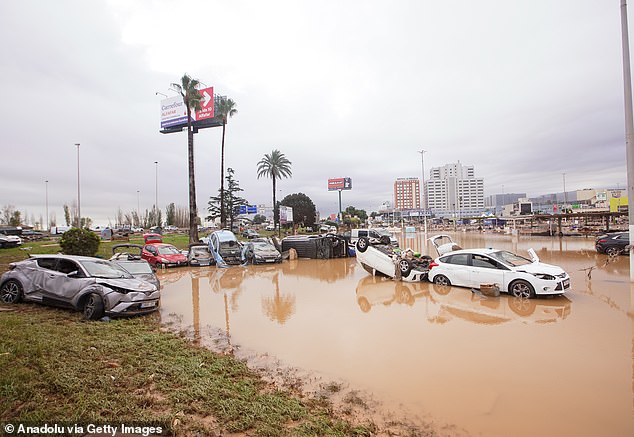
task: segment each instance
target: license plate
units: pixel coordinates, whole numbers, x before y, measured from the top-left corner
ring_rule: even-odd
[[[157,301],[153,301],[151,302],[142,302],[140,306],[142,308],[148,308],[156,306]]]
[[[563,281],[563,288],[566,289],[570,287],[570,280],[568,279]]]
[[[264,261],[268,263],[272,263],[276,260],[272,259],[268,259]]]

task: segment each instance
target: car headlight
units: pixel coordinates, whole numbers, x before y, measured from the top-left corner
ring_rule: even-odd
[[[133,290],[126,289],[109,284],[101,284],[104,286],[108,288],[109,288],[115,292],[123,294],[126,294],[132,291]]]
[[[537,273],[533,273],[533,276],[543,280],[554,280],[557,279],[553,276],[549,274]]]

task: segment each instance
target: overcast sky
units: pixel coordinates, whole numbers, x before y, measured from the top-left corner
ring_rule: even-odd
[[[293,178],[280,181],[278,197],[302,191],[312,199],[323,216],[338,211],[338,193],[327,191],[327,178],[352,177],[353,191],[343,192],[343,204],[374,211],[385,201],[392,201],[393,181],[399,177],[421,177],[421,149],[425,149],[425,170],[456,161],[475,166],[476,176],[485,179],[485,194],[525,192],[532,196],[562,190],[564,171],[567,190],[626,186],[620,15],[619,0],[600,0],[308,1],[128,1],[21,0],[0,2],[0,128],[0,206],[12,205],[30,217],[44,216],[47,179],[49,208],[63,225],[62,205],[77,200],[77,147],[80,142],[81,211],[98,225],[114,221],[118,207],[125,212],[152,207],[155,195],[155,161],[158,161],[160,209],[171,202],[186,208],[188,200],[186,133],[159,134],[159,92],[172,96],[169,85],[186,73],[236,101],[238,113],[227,125],[225,166],[232,167],[250,204],[272,204],[271,179],[257,179],[256,166],[264,154],[278,148],[292,163]],[[221,128],[202,130],[195,138],[196,182],[200,216],[205,216],[208,199],[219,189]]]

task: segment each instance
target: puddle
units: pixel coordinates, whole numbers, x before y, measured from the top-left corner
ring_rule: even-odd
[[[629,280],[629,259],[623,256],[611,261],[593,250],[593,238],[531,238],[484,234],[458,233],[453,238],[464,247],[497,247],[526,255],[526,249],[533,247],[543,262],[559,265],[571,275],[573,289],[565,296],[548,299],[520,300],[512,297],[486,298],[465,288],[443,287],[428,283],[404,283],[371,277],[352,259],[286,261],[282,264],[218,269],[212,267],[173,269],[158,273],[163,287],[161,315],[165,323],[188,332],[198,343],[246,360],[251,366],[291,389],[301,385],[314,396],[349,397],[361,393],[372,393],[362,402],[348,402],[362,410],[376,401],[386,415],[402,410],[414,422],[433,421],[440,435],[457,435],[466,430],[473,435],[501,436],[566,435],[634,435],[634,317],[633,292]],[[402,247],[431,253],[424,235],[397,235]],[[332,391],[332,382],[345,389]]]

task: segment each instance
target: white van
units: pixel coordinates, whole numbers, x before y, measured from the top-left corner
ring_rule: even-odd
[[[50,228],[50,234],[53,235],[60,235],[64,233],[71,228],[69,227],[71,226],[56,226]]]
[[[356,245],[357,240],[361,237],[365,237],[376,240],[381,241],[382,237],[384,239],[387,237],[394,248],[399,246],[398,240],[394,237],[387,231],[381,228],[374,228],[370,229],[364,228],[359,229],[351,229],[350,245]]]

